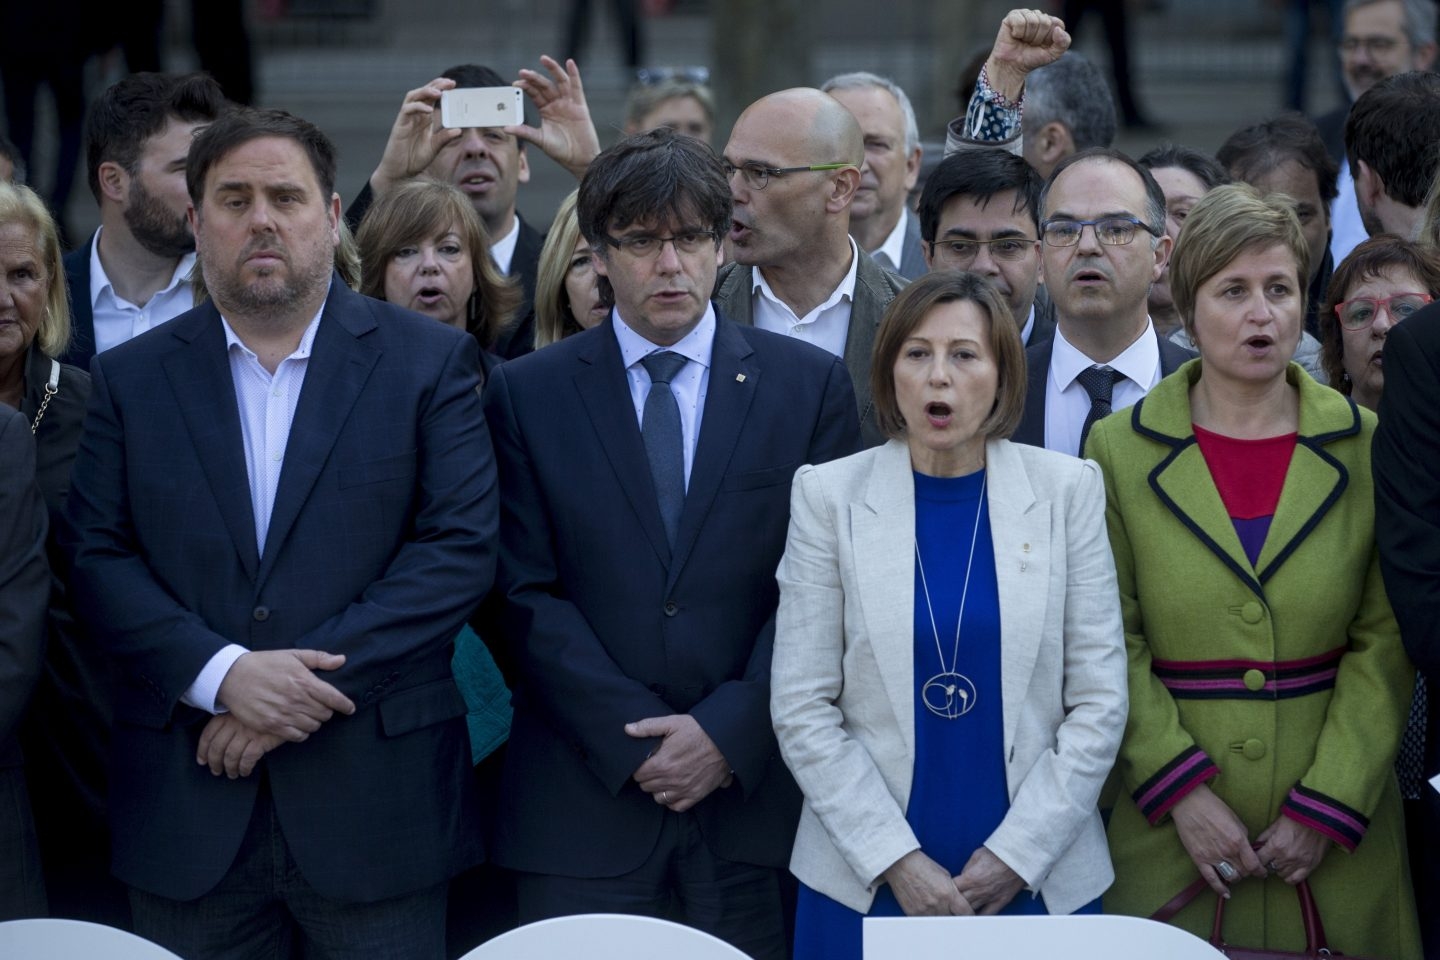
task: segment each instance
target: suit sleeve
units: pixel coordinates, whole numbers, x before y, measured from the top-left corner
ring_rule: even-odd
[[[485,389],[485,412],[495,446],[501,498],[500,557],[497,583],[501,597],[500,621],[520,678],[520,695],[537,700],[539,709],[613,795],[619,793],[656,744],[655,740],[630,738],[622,728],[630,721],[673,714],[673,710],[645,685],[625,674],[610,656],[578,608],[562,594],[550,516],[517,419],[504,364],[491,375]]]
[[[747,798],[757,785],[775,746],[769,710],[771,673],[776,621],[773,613],[757,635],[744,677],[721,684],[690,712],[723,754]],[[850,379],[842,362],[837,357],[830,365],[825,389],[806,455],[806,463],[819,464],[848,455],[860,449],[860,429],[854,414],[856,404]]]
[[[1116,768],[1125,789],[1129,790],[1141,812],[1152,825],[1160,823],[1179,800],[1204,782],[1219,775],[1219,769],[1182,726],[1175,700],[1152,671],[1152,656],[1145,632],[1136,579],[1136,558],[1129,538],[1110,438],[1114,431],[1131,429],[1123,418],[1098,422],[1090,433],[1084,454],[1097,462],[1106,480],[1106,524],[1116,570],[1127,659],[1129,702],[1128,718]]]
[[[24,417],[6,412],[0,419],[0,505],[0,746],[12,738],[41,667],[45,620],[50,591],[50,577],[45,555],[47,523],[45,508],[35,482],[35,449]]]
[[[821,476],[811,467],[802,467],[795,480],[787,545],[776,576],[780,584],[772,673],[771,713],[782,756],[814,813],[856,876],[872,887],[892,864],[921,845],[867,748],[846,730],[844,715],[836,703],[845,685],[843,656],[846,645],[845,590],[839,563],[839,534],[833,514],[826,503]]]
[[[208,661],[230,642],[181,605],[156,578],[145,561],[128,508],[127,477],[123,418],[110,392],[103,355],[92,360],[92,390],[83,433],[74,465],[66,522],[60,531],[71,564],[71,594],[77,614],[91,627],[92,635],[104,642],[123,671],[140,678],[156,699],[162,719],[170,716],[180,698]]]
[[[497,559],[498,497],[494,457],[478,393],[478,346],[471,336],[455,340],[428,403],[420,414],[414,513],[407,534],[381,578],[372,583],[356,601],[297,641],[296,646],[346,654],[345,666],[323,676],[358,703],[376,700],[397,665],[449,648],[457,632],[493,584]]]
[[[1406,650],[1414,663],[1428,675],[1440,674],[1440,408],[1434,400],[1440,379],[1440,354],[1431,330],[1426,344],[1418,343],[1415,325],[1407,323],[1391,329],[1385,348],[1385,383],[1372,461],[1376,501],[1376,534],[1381,569]],[[1435,323],[1434,310],[1426,309],[1422,322]]]
[[[1065,717],[1055,734],[1055,747],[1042,752],[1019,786],[1006,816],[984,845],[1033,887],[1040,882],[1093,814],[1120,745],[1128,707],[1124,637],[1113,562],[1104,522],[1105,491],[1099,469],[1092,463],[1085,462],[1064,506],[1066,571],[1064,610],[1063,702]]]

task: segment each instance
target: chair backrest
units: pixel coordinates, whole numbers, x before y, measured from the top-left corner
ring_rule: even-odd
[[[1062,957],[1069,960],[1217,960],[1224,956],[1207,942],[1171,925],[1133,917],[1091,915],[1087,916],[870,918],[863,920],[863,960],[912,960],[916,957],[941,957],[1000,958],[1004,960]]]
[[[143,938],[113,927],[75,920],[55,919],[26,919],[0,923],[0,958],[7,960],[181,960],[177,955]]]
[[[746,954],[718,938],[683,925],[655,918],[612,914],[588,914],[546,920],[524,926],[488,941],[463,956],[461,960],[607,960],[748,960]]]

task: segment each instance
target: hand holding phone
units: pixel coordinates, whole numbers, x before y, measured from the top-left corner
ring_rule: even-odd
[[[506,87],[460,88],[443,91],[440,98],[441,114],[441,126],[448,128],[499,127],[524,124],[523,100],[524,94],[519,87]]]

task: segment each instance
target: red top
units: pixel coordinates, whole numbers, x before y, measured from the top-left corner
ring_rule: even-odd
[[[1192,424],[1197,441],[1226,510],[1232,521],[1242,546],[1252,565],[1257,562],[1278,503],[1298,437],[1297,433],[1258,439],[1237,439],[1212,432]]]

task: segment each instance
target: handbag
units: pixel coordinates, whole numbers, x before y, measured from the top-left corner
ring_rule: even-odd
[[[1302,881],[1296,887],[1306,939],[1305,952],[1297,952],[1237,946],[1224,942],[1222,931],[1225,899],[1217,895],[1214,919],[1209,941],[1214,948],[1233,960],[1277,960],[1281,958],[1318,958],[1347,956],[1354,960],[1364,960],[1353,955],[1345,955],[1331,949],[1328,945],[1322,922],[1312,893],[1307,882]],[[1204,878],[1198,878],[1153,914],[1149,919],[1168,923],[1181,910],[1210,887]]]

